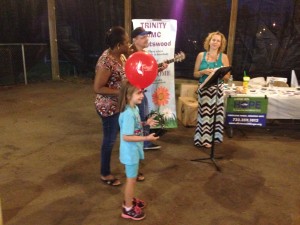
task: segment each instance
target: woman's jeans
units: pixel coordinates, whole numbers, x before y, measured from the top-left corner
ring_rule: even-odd
[[[101,175],[103,176],[107,176],[111,174],[110,167],[111,155],[114,143],[115,143],[119,129],[118,119],[119,117],[119,113],[113,115],[108,117],[103,117],[99,115],[99,112],[98,114],[102,120],[103,128],[103,139],[101,149],[101,159],[100,157],[101,165]]]

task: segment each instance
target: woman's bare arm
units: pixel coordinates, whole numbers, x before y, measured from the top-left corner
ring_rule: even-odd
[[[108,70],[104,68],[99,68],[96,73],[94,81],[94,91],[99,94],[115,95],[119,94],[119,90],[118,89],[114,89],[104,86],[107,84],[108,80],[111,75],[111,71]]]

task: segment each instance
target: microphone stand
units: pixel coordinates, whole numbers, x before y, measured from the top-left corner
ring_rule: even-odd
[[[216,123],[217,111],[218,101],[219,83],[220,79],[218,76],[216,87],[217,85],[216,89],[215,104],[214,108],[213,123],[213,129],[212,140],[210,156],[208,157],[195,159],[191,160],[191,161],[207,163],[206,160],[211,160],[215,167],[217,171],[221,171],[221,169],[218,165],[215,159],[221,159],[224,157],[215,157],[214,153],[215,147],[215,135]]]

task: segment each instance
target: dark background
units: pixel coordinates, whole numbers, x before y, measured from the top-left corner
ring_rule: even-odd
[[[244,69],[252,77],[273,75],[290,78],[292,68],[300,75],[300,0],[239,0],[238,16],[233,59],[232,63],[234,79],[241,81]],[[94,67],[97,59],[106,47],[104,43],[104,34],[111,26],[118,25],[124,26],[124,0],[58,0],[57,5],[57,25],[59,52],[60,60],[65,60],[72,63],[81,76],[93,76]],[[176,45],[176,51],[184,51],[187,55],[186,61],[176,64],[176,78],[182,77],[192,79],[193,70],[195,59],[198,53],[203,50],[203,42],[208,33],[214,31],[221,31],[228,38],[231,4],[231,0],[165,0],[161,1],[145,0],[132,0],[132,19],[177,19],[178,27]],[[38,42],[49,43],[49,38],[47,8],[47,0],[0,0],[0,43],[34,43]]]

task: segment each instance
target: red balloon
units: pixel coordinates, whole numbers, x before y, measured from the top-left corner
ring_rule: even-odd
[[[144,52],[136,52],[129,56],[129,57],[126,62],[125,66],[125,70],[126,76],[130,83],[136,87],[142,89],[143,89],[149,86],[155,80],[158,73],[158,65],[155,59],[151,54]]]

